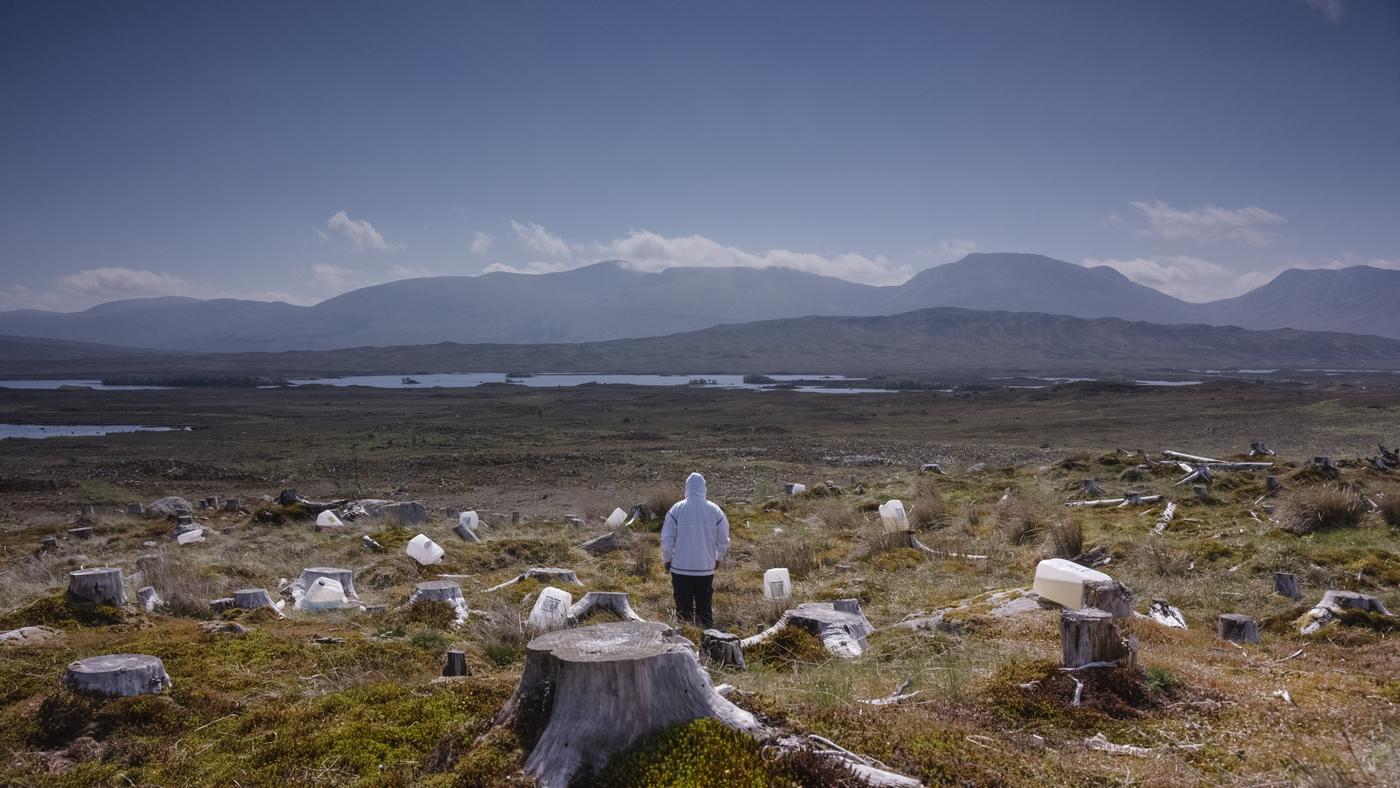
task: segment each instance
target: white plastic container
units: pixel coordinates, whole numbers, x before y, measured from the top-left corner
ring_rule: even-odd
[[[473,532],[477,530],[480,524],[480,519],[477,512],[473,510],[469,510],[460,513],[458,517],[458,525],[468,530]]]
[[[905,508],[901,501],[897,499],[892,499],[879,506],[879,512],[885,533],[893,533],[906,532],[910,530],[909,524]]]
[[[347,599],[343,587],[337,580],[320,576],[307,589],[301,600],[301,609],[306,610],[322,610],[336,608],[347,604]]]
[[[789,599],[792,588],[789,570],[785,568],[774,568],[765,571],[763,581],[763,591],[765,599],[777,601]]]
[[[616,529],[621,527],[625,524],[628,514],[619,508],[615,508],[606,520],[605,525],[611,529]]]
[[[178,544],[183,545],[197,543],[205,541],[204,533],[202,529],[196,528],[179,534],[176,538]]]
[[[1055,558],[1040,561],[1037,566],[1032,590],[1041,597],[1072,609],[1083,608],[1085,584],[1093,582],[1111,582],[1112,578],[1106,574],[1074,563],[1066,559]]]
[[[546,587],[541,592],[526,622],[531,628],[541,631],[549,631],[562,628],[567,625],[568,614],[573,602],[571,593],[553,587]]]
[[[408,542],[406,549],[407,554],[423,566],[439,563],[444,555],[444,550],[425,535],[419,534]]]
[[[338,516],[331,510],[324,510],[317,516],[316,525],[319,528],[337,528],[344,527],[344,524]]]
[[[791,483],[786,486],[787,495],[794,496],[804,495],[807,490],[806,485],[799,483]]]

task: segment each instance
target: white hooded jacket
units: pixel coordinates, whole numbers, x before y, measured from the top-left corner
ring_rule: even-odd
[[[714,574],[716,562],[724,556],[730,545],[728,520],[720,507],[706,499],[707,487],[704,477],[698,473],[692,473],[686,480],[685,499],[673,505],[665,517],[661,534],[661,552],[663,562],[670,563],[672,574],[703,576]]]

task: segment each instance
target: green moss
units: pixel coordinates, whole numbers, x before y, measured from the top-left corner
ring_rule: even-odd
[[[864,560],[872,568],[879,571],[894,572],[919,566],[923,563],[923,556],[917,549],[906,547],[877,551]]]
[[[767,640],[745,651],[745,662],[757,662],[790,669],[799,664],[812,665],[823,663],[830,657],[820,639],[801,627],[785,626]]]
[[[756,740],[713,719],[701,718],[672,728],[645,740],[635,747],[615,757],[597,774],[578,781],[587,788],[602,788],[614,786],[634,786],[638,788],[658,788],[665,786],[760,788],[764,786],[791,786],[797,784],[786,777],[770,775],[764,763],[760,745]]]
[[[1337,619],[1343,624],[1352,627],[1366,628],[1382,633],[1392,633],[1400,631],[1400,620],[1392,616],[1387,616],[1373,612],[1353,609],[1343,609]]]
[[[441,601],[428,600],[418,602],[408,607],[404,614],[407,622],[428,626],[432,628],[444,630],[449,628],[455,620],[456,610],[453,606]]]
[[[0,631],[29,626],[39,626],[66,627],[71,626],[94,627],[107,626],[121,623],[126,619],[121,609],[103,605],[98,605],[71,597],[64,591],[38,599],[26,606],[0,616]]]

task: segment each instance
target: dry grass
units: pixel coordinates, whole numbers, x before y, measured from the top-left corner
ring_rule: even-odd
[[[1072,559],[1084,552],[1085,538],[1083,524],[1066,516],[1051,522],[1047,530],[1046,540],[1052,557],[1068,559]]]
[[[812,514],[812,518],[817,525],[825,531],[839,533],[852,533],[858,531],[864,523],[863,518],[848,505],[836,500],[828,500],[821,503]]]
[[[1392,494],[1385,496],[1379,500],[1379,512],[1385,523],[1393,528],[1400,528],[1400,494]]]
[[[1013,493],[1003,501],[999,501],[993,510],[995,525],[1007,543],[1015,545],[1030,544],[1050,532],[1052,528],[1063,525],[1068,519],[1061,507],[1054,503]]]
[[[1320,530],[1355,527],[1359,525],[1366,512],[1366,506],[1361,496],[1352,488],[1327,484],[1300,487],[1287,493],[1281,501],[1277,511],[1277,517],[1283,529],[1291,533],[1301,535]]]
[[[918,477],[915,488],[915,497],[906,506],[911,526],[918,531],[926,531],[946,527],[954,522],[956,515],[951,506],[947,503],[935,481],[929,477]]]

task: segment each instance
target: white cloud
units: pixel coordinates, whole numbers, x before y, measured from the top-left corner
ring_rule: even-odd
[[[542,256],[560,259],[570,259],[572,252],[568,244],[558,236],[551,233],[540,224],[528,222],[524,223],[512,220],[509,225],[526,249]]]
[[[1084,259],[1081,264],[1089,267],[1108,266],[1118,271],[1131,280],[1188,301],[1207,301],[1239,294],[1249,287],[1236,290],[1236,274],[1220,265],[1204,259],[1184,255],[1155,257],[1139,257],[1131,259]]]
[[[914,269],[906,264],[897,264],[882,256],[869,257],[855,253],[828,255],[779,249],[752,251],[725,245],[701,235],[670,237],[646,230],[634,230],[624,237],[592,245],[594,252],[601,258],[618,258],[637,270],[656,271],[679,266],[708,267],[746,266],[759,268],[782,267],[872,284],[898,284],[912,276]]]
[[[389,242],[366,220],[351,220],[345,211],[339,211],[328,219],[326,225],[328,229],[337,233],[344,238],[357,250],[394,251],[404,248],[402,244]]]
[[[386,270],[391,279],[420,278],[437,276],[435,272],[425,267],[409,265],[395,265]]]
[[[1148,223],[1148,227],[1141,231],[1143,235],[1165,239],[1206,241],[1235,240],[1256,246],[1265,246],[1274,239],[1265,227],[1286,222],[1284,217],[1254,205],[1236,209],[1224,208],[1212,205],[1183,209],[1177,209],[1160,200],[1132,202],[1133,207],[1140,211]]]
[[[976,251],[977,247],[975,242],[957,239],[939,241],[936,245],[916,250],[915,256],[929,261],[935,266],[955,262]]]
[[[1345,12],[1346,6],[1344,0],[1302,0],[1305,4],[1322,14],[1322,16],[1330,22],[1335,23],[1340,22]]]
[[[495,240],[492,235],[479,231],[474,234],[469,248],[471,253],[478,256],[485,255],[492,247]]]
[[[497,261],[483,268],[483,273],[493,273],[498,272],[524,274],[536,274],[555,273],[577,267],[573,264],[560,262],[546,262],[538,261],[517,265],[509,264]]]
[[[56,282],[58,289],[76,294],[97,294],[112,298],[129,298],[180,295],[187,295],[191,287],[182,278],[169,274],[119,267],[102,267],[93,269],[88,269],[60,277]]]

